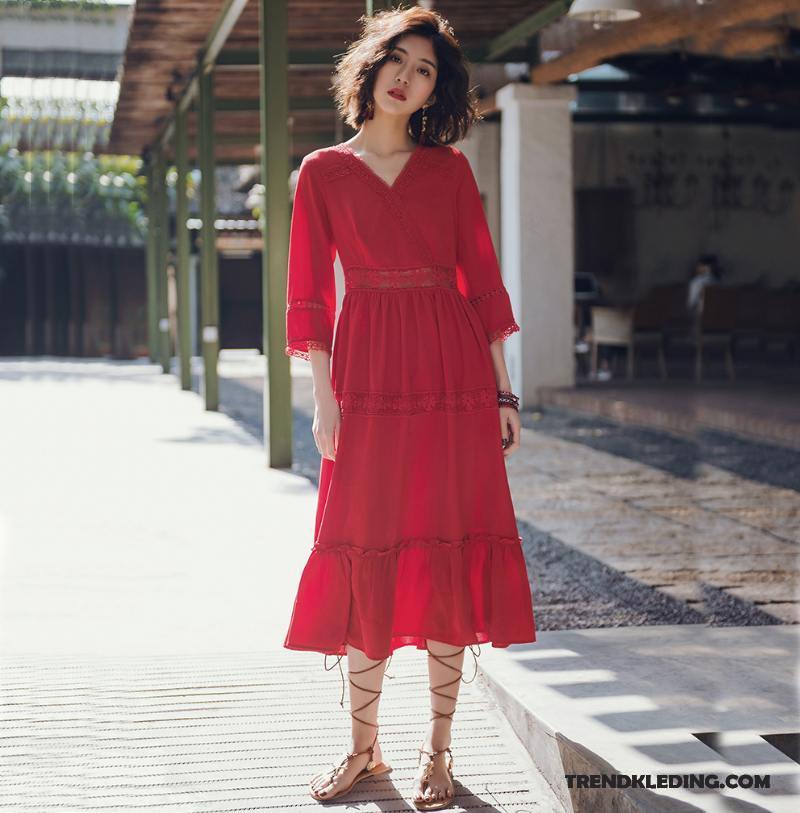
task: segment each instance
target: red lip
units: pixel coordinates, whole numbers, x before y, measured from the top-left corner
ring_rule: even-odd
[[[388,93],[393,96],[393,97],[401,100],[405,100],[407,98],[400,91],[394,90],[390,90]]]

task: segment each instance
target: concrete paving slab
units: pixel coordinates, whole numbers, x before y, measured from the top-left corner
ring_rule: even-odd
[[[487,650],[480,665],[501,707],[559,797],[577,811],[766,811],[780,813],[797,810],[800,787],[800,767],[763,737],[784,733],[797,734],[799,715],[796,681],[800,631],[797,627],[711,628],[703,625],[543,632],[535,644],[514,648],[507,658]],[[771,791],[732,789],[699,792],[681,789],[568,789],[565,773],[676,774],[770,774]]]

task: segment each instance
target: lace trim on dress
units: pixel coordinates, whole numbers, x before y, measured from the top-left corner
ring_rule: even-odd
[[[522,541],[521,537],[510,537],[488,534],[469,534],[459,539],[451,540],[432,537],[410,538],[402,539],[390,548],[384,549],[365,548],[347,543],[323,546],[318,544],[312,546],[311,551],[319,553],[344,553],[353,554],[361,558],[374,558],[395,555],[406,548],[448,548],[454,551],[460,549],[467,544],[478,542],[486,542],[492,545],[501,544],[514,545],[520,545]]]
[[[307,351],[290,345],[285,345],[285,354],[288,356],[295,356],[310,361],[310,356]],[[296,340],[299,341],[304,341],[309,350],[316,349],[331,352],[331,347],[326,343],[314,340]]]
[[[478,296],[469,299],[470,303],[474,305],[486,300],[494,296],[502,293],[506,290],[504,286],[501,286]]]
[[[489,343],[490,343],[498,339],[505,341],[509,336],[516,332],[520,331],[520,326],[514,322],[492,332],[489,337]]]
[[[344,272],[346,289],[365,288],[391,289],[435,286],[452,288],[456,288],[456,271],[454,267],[439,265],[427,265],[429,266],[394,268],[359,267],[355,266],[346,268]]]
[[[294,309],[312,309],[314,308],[326,310],[336,310],[326,305],[315,301],[301,300],[294,300],[287,305],[287,311]]]
[[[406,415],[437,411],[460,412],[499,407],[496,387],[481,387],[467,390],[449,391],[435,391],[411,393],[395,393],[346,391],[338,395],[342,413],[350,413],[388,415]]]

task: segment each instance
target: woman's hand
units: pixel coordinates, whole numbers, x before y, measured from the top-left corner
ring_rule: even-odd
[[[327,458],[335,461],[341,423],[341,416],[339,404],[332,391],[326,391],[319,395],[315,395],[315,412],[312,426],[312,430],[318,450],[323,458]]]
[[[518,412],[513,407],[505,406],[500,406],[499,408],[502,439],[504,443],[503,455],[507,457],[514,453],[520,447],[521,429],[521,423]],[[510,441],[506,446],[505,441]]]

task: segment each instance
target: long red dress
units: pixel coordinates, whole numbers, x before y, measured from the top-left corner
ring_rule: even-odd
[[[301,578],[284,647],[344,656],[347,642],[373,659],[383,659],[403,645],[426,649],[425,638],[460,646],[490,642],[495,647],[536,640],[531,593],[507,479],[490,342],[519,330],[502,279],[475,179],[465,155],[453,146],[417,146],[391,187],[347,146],[341,143],[306,155],[299,170],[290,231],[285,354],[308,358],[308,347],[332,350],[331,379],[342,417],[336,460],[321,459],[314,542]],[[337,250],[344,270],[345,292],[334,334],[336,307],[334,260]]]

